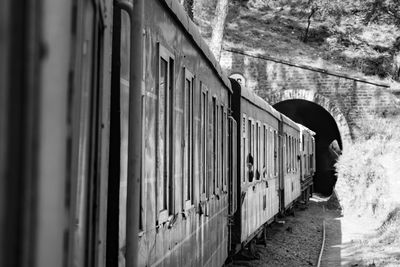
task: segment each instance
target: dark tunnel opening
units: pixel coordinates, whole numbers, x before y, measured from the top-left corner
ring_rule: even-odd
[[[296,122],[305,126],[312,130],[316,133],[315,139],[316,145],[316,172],[314,178],[314,191],[326,195],[330,195],[337,180],[334,166],[335,162],[330,155],[328,148],[332,141],[337,140],[341,150],[342,148],[342,142],[339,130],[333,117],[322,107],[312,102],[298,99],[292,100],[285,100],[274,105],[273,107]]]

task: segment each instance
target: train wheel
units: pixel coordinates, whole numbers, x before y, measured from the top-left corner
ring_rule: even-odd
[[[264,241],[263,239],[265,247],[267,247],[267,234],[268,236],[267,226],[264,226],[263,233],[263,237]]]
[[[310,190],[310,189],[308,186],[305,192],[305,200],[306,204],[308,204],[310,196],[310,192],[309,194]]]
[[[255,258],[253,259],[258,259],[259,257],[258,253],[257,252],[256,246],[256,242],[253,238],[253,240],[251,240],[248,246],[248,249],[250,257]]]

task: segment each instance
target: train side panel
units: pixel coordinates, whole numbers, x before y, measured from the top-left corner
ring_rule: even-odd
[[[307,201],[309,196],[312,191],[313,181],[313,177],[315,170],[315,142],[314,137],[315,133],[305,127],[300,125],[301,132],[300,147],[301,180],[301,192],[302,190],[304,200]]]
[[[228,125],[229,89],[198,47],[193,43],[192,36],[199,33],[195,31],[189,33],[194,27],[189,27],[186,15],[174,0],[169,4],[154,0],[145,2],[144,72],[143,113],[143,138],[141,216],[141,225],[139,241],[139,266],[221,266],[227,257],[228,247],[228,191],[227,187],[228,171]]]
[[[258,107],[246,99],[242,98],[241,105],[241,112],[242,116],[241,123],[241,152],[240,156],[241,168],[241,177],[240,181],[241,193],[241,202],[240,206],[241,216],[241,233],[240,242],[247,242],[257,233],[261,226],[273,218],[279,212],[279,187],[277,159],[277,136],[279,121],[275,116]]]
[[[300,162],[298,158],[299,151],[300,133],[300,128],[293,122],[282,115],[282,138],[283,160],[282,162],[283,166],[284,204],[284,208],[288,208],[301,194],[300,173]]]

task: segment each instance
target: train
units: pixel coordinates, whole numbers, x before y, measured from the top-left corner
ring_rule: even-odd
[[[0,87],[0,197],[0,266],[222,266],[228,258],[246,246],[252,246],[254,238],[266,232],[266,227],[300,201],[307,202],[312,193],[315,168],[315,133],[280,113],[233,76],[227,77],[194,24],[176,0],[89,0],[68,2],[60,0],[26,0],[21,3],[5,0],[0,5],[2,31],[1,52]]]

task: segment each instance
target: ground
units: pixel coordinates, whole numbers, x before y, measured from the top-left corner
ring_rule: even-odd
[[[325,220],[325,245],[321,260],[321,266],[400,266],[400,247],[387,235],[383,234],[379,222],[369,219],[351,215],[342,216],[339,206],[335,199],[331,199],[314,196],[307,206],[301,205],[296,207],[294,216],[289,215],[277,223],[272,224],[268,231],[267,245],[257,241],[258,259],[249,259],[247,249],[236,255],[227,266],[317,266],[318,259],[322,244],[323,224]]]
[[[259,253],[259,259],[251,260],[246,259],[247,251],[242,252],[234,258],[232,262],[227,266],[316,266],[322,239],[322,221],[323,221],[321,204],[312,200],[307,207],[302,206],[295,208],[294,216],[289,215],[284,218],[280,219],[280,223],[273,223],[268,230],[267,239],[267,246],[260,242],[256,246]]]

